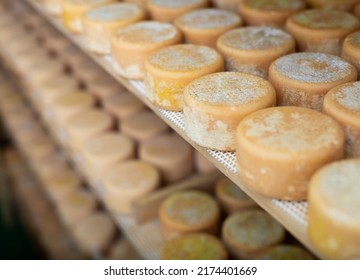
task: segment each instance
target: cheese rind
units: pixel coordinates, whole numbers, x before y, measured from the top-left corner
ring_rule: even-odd
[[[351,12],[353,7],[360,1],[356,0],[307,0],[308,4],[313,8],[323,8],[336,10],[347,11]]]
[[[360,39],[360,31],[358,31],[348,35],[343,42],[342,47],[341,57],[347,60],[355,65],[358,71],[358,75],[360,72],[360,43],[359,45]]]

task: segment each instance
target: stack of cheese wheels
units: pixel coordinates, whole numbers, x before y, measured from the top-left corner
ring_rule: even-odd
[[[353,7],[360,1],[357,0],[307,0],[308,3],[311,7],[316,8],[322,8],[347,11],[352,11]]]
[[[148,57],[145,63],[145,70],[146,72],[145,83],[149,99],[156,105],[164,109],[179,111],[183,110],[183,92],[185,87],[192,81],[207,74],[216,72],[220,72],[224,70],[224,62],[220,54],[215,50],[208,47],[189,44],[185,45],[181,44],[164,48],[156,52]]]
[[[132,210],[132,204],[135,199],[143,196],[160,186],[160,174],[158,170],[151,165],[139,160],[130,160],[116,165],[109,168],[103,177],[104,189],[104,200],[109,209],[117,213],[130,213]]]
[[[236,144],[235,136],[237,126],[242,119],[251,113],[260,109],[273,106],[275,103],[276,94],[274,89],[270,83],[264,79],[253,75],[237,72],[222,72],[205,76],[194,81],[185,88],[184,101],[184,118],[185,132],[195,143],[208,148],[224,151],[234,151]]]
[[[217,41],[217,48],[222,55],[224,56],[225,60],[226,69],[230,71],[237,71],[257,75],[266,78],[268,75],[268,70],[272,62],[282,56],[295,52],[295,41],[292,36],[281,29],[272,27],[267,27],[248,27],[236,29],[223,34]]]
[[[103,100],[113,95],[118,95],[127,90],[118,82],[109,76],[104,75],[100,75],[100,76],[88,82],[87,87],[91,93],[92,93],[97,97],[102,100]]]
[[[348,83],[338,86],[330,91],[325,97],[324,102],[323,108],[323,112],[334,118],[336,120],[343,126],[345,134],[346,142],[346,155],[349,157],[360,157],[360,82],[354,82],[352,83]]]
[[[83,252],[91,256],[98,255],[102,252],[105,251],[110,244],[116,233],[116,228],[114,224],[110,218],[103,212],[97,211],[87,217],[78,223],[74,225],[72,232],[75,240]]]
[[[222,227],[222,239],[230,253],[230,255],[236,259],[256,259],[258,255],[270,247],[279,243],[282,242],[285,236],[285,229],[267,213],[261,210],[245,210],[234,214],[233,214],[226,219]]]
[[[341,46],[342,42],[347,35],[360,28],[360,20],[350,13],[338,11],[319,9],[314,9],[312,10],[307,10],[296,14],[289,18],[286,24],[287,31],[293,35],[296,40],[298,49],[299,51],[316,52],[322,52],[332,54],[339,55],[341,51]]]
[[[232,181],[226,177],[223,177],[216,182],[215,187],[215,193],[218,200],[222,208],[226,214],[231,214],[239,211],[245,209],[258,207],[255,201],[254,201],[236,185]]]
[[[358,42],[360,41],[360,31],[357,31],[347,36],[343,42],[342,49],[341,57],[349,61],[356,66],[357,70],[359,75],[360,71],[360,46]]]
[[[136,96],[126,91],[117,94],[113,94],[103,100],[103,105],[108,112],[115,116],[118,120],[122,120],[134,115],[145,109],[144,103],[139,100]]]
[[[239,5],[242,0],[211,0],[212,4],[216,7],[222,9],[232,11],[232,12],[240,10],[239,9]]]
[[[84,145],[91,139],[96,136],[106,132],[112,128],[113,124],[113,120],[111,116],[107,113],[101,110],[97,109],[92,109],[79,113],[68,120],[67,127],[70,147],[73,152],[79,153]]]
[[[120,74],[131,79],[144,79],[144,62],[147,57],[154,52],[164,47],[180,43],[182,39],[181,34],[176,27],[171,24],[152,21],[142,21],[144,22],[135,23],[121,29],[116,30],[113,34],[112,39],[112,52],[117,64],[115,67]]]
[[[306,5],[305,1],[301,0],[291,0],[287,1],[279,0],[240,0],[239,10],[241,15],[245,21],[247,25],[267,25],[280,27],[284,27],[288,17],[297,12],[305,9]]]
[[[127,137],[121,134],[113,132],[102,134],[91,139],[86,143],[81,152],[83,156],[84,160],[84,165],[86,169],[86,172],[90,178],[97,180],[101,179],[107,169],[113,165],[128,159],[134,157],[135,149],[135,145],[133,141]]]
[[[161,256],[161,260],[228,260],[228,255],[227,251],[225,247],[219,239],[211,235],[203,233],[193,233],[189,234],[175,238],[165,243]]]
[[[65,26],[70,32],[78,33],[82,32],[82,24],[81,19],[84,14],[89,10],[96,7],[106,4],[111,3],[116,1],[114,0],[62,0],[62,19]]]
[[[190,145],[177,135],[175,134],[164,134],[144,142],[139,149],[139,157],[144,161],[152,164],[160,170],[164,183],[172,183],[188,176],[193,170],[192,150]]]
[[[360,159],[351,159],[338,162],[328,165],[318,171],[312,178],[310,182],[309,199],[309,222],[308,233],[313,246],[318,250],[323,258],[330,259],[360,259],[360,219],[360,215],[358,199],[360,192],[359,184],[360,176]]]
[[[342,59],[336,56],[320,53],[312,53],[297,53],[284,56],[278,59],[270,66],[269,73],[269,80],[276,89],[277,97],[277,104],[281,106],[297,106],[306,107],[317,110],[321,110],[324,97],[329,90],[336,86],[347,82],[356,81],[357,77],[357,70],[353,65]]]
[[[194,164],[197,171],[197,172],[201,173],[205,173],[213,171],[217,169],[213,164],[202,155],[199,151],[195,150],[194,157]]]
[[[113,32],[118,28],[120,28],[132,23],[145,19],[145,11],[135,4],[125,3],[113,3],[92,9],[85,13],[82,18],[83,34],[86,46],[93,51],[102,54],[110,53],[111,49],[110,40]]]
[[[302,248],[294,245],[276,245],[268,249],[262,254],[257,258],[260,260],[312,260],[314,259],[309,252]]]
[[[151,17],[155,20],[165,22],[172,22],[181,15],[193,10],[205,7],[209,4],[207,0],[180,0],[176,1],[170,0],[149,0],[147,3],[147,7],[150,13]]]
[[[163,133],[168,132],[169,128],[165,122],[152,112],[147,110],[143,110],[143,111],[123,120],[120,125],[120,130],[126,135],[140,143],[147,141],[154,138]]]
[[[333,119],[319,112],[309,109],[297,107],[277,107],[261,110],[250,115],[241,122],[238,128],[236,137],[237,141],[237,166],[241,180],[254,190],[264,195],[275,198],[289,200],[302,200],[307,198],[308,182],[311,177],[319,168],[328,163],[343,158],[344,154],[344,134],[340,125]]]
[[[236,14],[232,12],[218,9],[203,9],[199,10],[196,10],[185,14],[176,19],[173,23],[184,33],[187,44],[188,43],[208,46],[215,48],[218,37],[224,33],[234,28],[238,27],[242,25],[242,21],[240,17]]]
[[[207,193],[198,191],[183,191],[181,192],[173,193],[161,203],[159,210],[159,216],[161,225],[162,233],[165,239],[169,240],[181,235],[198,232],[204,232],[216,235],[219,229],[220,215],[220,210],[218,205],[214,199]]]
[[[62,3],[60,2],[64,2],[61,0],[46,0],[42,2],[44,7],[51,15],[60,16],[62,12]]]

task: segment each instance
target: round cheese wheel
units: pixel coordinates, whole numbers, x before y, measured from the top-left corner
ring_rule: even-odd
[[[65,158],[59,153],[55,152],[45,157],[40,160],[33,163],[33,167],[42,182],[43,181],[45,177],[46,178],[55,174],[59,172],[61,172],[69,168]]]
[[[319,112],[309,109],[297,107],[275,107],[258,111],[245,118],[240,124],[237,131],[237,164],[239,176],[247,186],[264,195],[274,198],[289,200],[303,200],[307,198],[308,182],[311,177],[319,168],[328,163],[343,158],[344,154],[344,134],[340,125],[333,119]]]
[[[111,76],[101,75],[100,75],[87,83],[87,87],[90,92],[100,99],[103,100],[113,95],[122,94],[122,92],[126,91],[126,90],[118,81],[114,80]]]
[[[26,74],[25,74],[31,84],[35,87],[40,83],[50,78],[63,74],[64,70],[64,65],[60,62],[56,60],[53,60],[49,59],[47,60],[41,61],[33,65],[27,69],[26,70]]]
[[[62,12],[62,0],[44,0],[42,4],[46,11],[50,14],[56,16],[60,16]]]
[[[221,206],[225,213],[229,215],[231,214],[245,209],[257,207],[257,203],[254,201],[244,192],[235,184],[229,179],[227,177],[223,177],[217,181],[215,185],[215,193],[218,200]]]
[[[164,134],[142,143],[139,149],[139,155],[140,159],[153,165],[159,169],[165,183],[172,183],[184,178],[190,174],[193,170],[192,150],[190,145],[177,135],[175,134]]]
[[[298,246],[292,245],[275,245],[259,255],[257,259],[262,260],[312,260],[314,259],[310,253],[304,249]]]
[[[55,145],[53,141],[50,137],[46,135],[42,135],[43,136],[33,138],[29,141],[24,149],[29,157],[31,162],[32,161],[41,160],[41,159],[54,153],[55,149]]]
[[[307,1],[310,6],[310,7],[317,8],[323,8],[330,9],[347,11],[351,11],[354,6],[360,1],[358,0],[307,0]]]
[[[245,210],[233,214],[226,219],[222,227],[222,239],[230,253],[235,259],[252,259],[256,258],[256,255],[272,246],[282,242],[285,236],[285,229],[265,211],[261,210]]]
[[[232,12],[224,10],[216,9],[200,9],[185,14],[175,19],[174,24],[182,31],[185,36],[186,42],[193,44],[209,46],[215,48],[216,46],[216,42],[220,35],[230,30],[242,25],[242,21],[240,17],[236,14]]]
[[[74,66],[72,70],[76,78],[82,81],[86,85],[90,83],[94,80],[98,78],[99,76],[103,76],[108,77],[108,74],[105,73],[103,69],[94,62],[92,60],[86,59]]]
[[[239,9],[241,15],[245,21],[247,25],[253,25],[257,26],[262,25],[266,25],[275,26],[283,28],[285,25],[287,18],[293,14],[305,9],[306,5],[305,1],[301,0],[243,0],[238,2],[240,2]]]
[[[135,95],[125,91],[118,94],[114,94],[110,96],[104,100],[103,104],[106,110],[112,114],[120,120],[122,120],[134,115],[142,111],[145,107],[144,103],[139,100]]]
[[[326,54],[325,53],[299,53],[287,55],[280,58],[273,62],[269,69],[269,80],[275,88],[277,95],[277,104],[281,106],[297,106],[306,107],[317,110],[321,110],[324,97],[329,90],[338,85],[357,80],[357,70],[353,65],[342,59],[336,56]]]
[[[190,11],[201,8],[206,7],[208,4],[207,0],[180,0],[176,1],[168,0],[149,0],[147,3],[147,7],[150,13],[152,19],[159,21],[166,22],[173,22],[175,18]]]
[[[135,199],[144,196],[155,189],[159,187],[160,181],[160,173],[156,168],[149,164],[139,160],[130,160],[116,165],[109,168],[103,177],[105,191],[104,200],[109,209],[117,213],[132,213],[132,204]]]
[[[346,37],[344,41],[343,41],[341,57],[347,60],[356,66],[357,70],[359,75],[360,71],[360,46],[358,42],[359,42],[360,38],[360,31],[359,31],[352,33]]]
[[[197,171],[197,172],[202,173],[206,173],[217,170],[216,166],[211,162],[204,157],[201,153],[196,150],[195,149],[194,158],[194,164]]]
[[[198,191],[180,191],[172,194],[161,203],[159,210],[159,216],[161,225],[162,233],[165,239],[168,240],[172,239],[181,235],[199,232],[205,232],[214,235],[218,233],[220,218],[220,210],[218,205],[214,199],[207,193]]]
[[[239,5],[242,0],[211,0],[211,3],[216,7],[221,9],[228,10],[234,12],[239,10]]]
[[[73,72],[77,67],[77,66],[89,60],[90,59],[84,55],[75,45],[71,44],[59,52],[58,54],[61,61],[72,69]]]
[[[360,217],[360,213],[358,199],[360,192],[359,184],[360,176],[360,159],[354,159],[352,160],[346,160],[330,164],[324,167],[314,174],[310,182],[309,189],[309,208],[308,213],[309,221],[308,232],[311,243],[321,255],[325,259],[360,259]]]
[[[234,151],[236,144],[235,134],[237,126],[242,119],[253,112],[260,109],[273,106],[275,103],[276,94],[274,89],[270,83],[264,79],[253,75],[237,72],[222,72],[205,76],[194,81],[185,88],[184,99],[184,120],[185,132],[189,138],[199,145],[207,148],[225,151]]]
[[[132,3],[136,4],[142,8],[147,12],[147,0],[124,0],[125,3]]]
[[[354,82],[352,83],[348,83],[338,86],[331,90],[326,95],[324,100],[323,111],[325,113],[332,117],[340,123],[343,127],[345,133],[346,145],[346,155],[349,157],[360,157],[360,82]]]
[[[106,54],[110,53],[111,49],[110,41],[112,34],[116,29],[124,27],[129,24],[145,19],[145,11],[135,4],[125,3],[113,3],[111,4],[105,5],[92,9],[85,13],[82,18],[83,34],[83,39],[84,37],[86,47],[95,52],[102,54]]]
[[[50,35],[45,38],[44,47],[49,50],[56,53],[57,57],[59,57],[62,52],[68,47],[72,44],[70,42],[67,38],[60,34],[56,32]]]
[[[178,237],[169,241],[165,243],[164,247],[162,250],[161,259],[164,260],[228,260],[228,255],[227,251],[225,247],[219,239],[211,235],[203,233],[194,233]]]
[[[169,128],[167,124],[155,114],[148,110],[144,110],[136,114],[123,120],[120,124],[120,128],[121,132],[135,140],[141,143],[149,140],[154,138],[163,133],[168,132]]]
[[[181,33],[179,31],[176,27],[169,23],[164,23],[153,21],[142,21],[144,22],[135,23],[123,28],[117,30],[113,33],[112,42],[112,53],[117,63],[116,70],[122,75],[131,79],[144,79],[144,61],[149,55],[162,48],[168,46],[180,43],[182,39]]]
[[[125,238],[120,238],[120,239],[113,244],[112,244],[107,256],[108,260],[140,260],[141,258],[137,252],[134,248],[130,241],[129,241]]]
[[[286,24],[286,28],[289,33],[293,35],[297,43],[298,50],[300,51],[329,53],[330,54],[339,55],[341,51],[341,44],[347,35],[360,28],[360,20],[353,15],[346,12],[323,9],[314,9],[308,10],[296,14],[289,18]]]
[[[282,56],[295,52],[295,41],[290,34],[278,28],[262,26],[264,27],[248,27],[236,29],[223,34],[217,41],[217,48],[224,57],[226,70],[233,71],[243,72],[260,76],[266,78],[268,75],[268,70],[272,62]]]
[[[192,81],[204,75],[216,72],[220,72],[224,70],[224,62],[220,54],[215,50],[208,47],[189,44],[185,45],[182,44],[173,46],[166,47],[149,56],[145,62],[145,68],[146,74],[145,81],[148,97],[154,104],[164,109],[176,111],[182,111],[183,105],[183,92],[185,87]]]

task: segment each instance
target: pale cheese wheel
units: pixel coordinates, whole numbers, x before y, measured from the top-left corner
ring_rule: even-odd
[[[142,8],[147,12],[147,0],[124,0],[125,3],[132,3],[136,4]]]
[[[298,51],[315,52],[322,52],[336,55],[340,55],[342,42],[348,34],[352,33],[360,28],[360,20],[352,14],[345,12],[332,10],[318,9],[314,9],[308,10],[296,14],[289,18],[286,24],[286,28],[289,33],[293,35],[297,43]]]
[[[24,148],[31,162],[38,160],[39,160],[52,154],[55,152],[55,145],[53,141],[49,136],[45,135],[42,136],[33,138],[30,142],[29,140]]]
[[[43,5],[46,11],[50,14],[56,16],[60,16],[62,12],[62,0],[45,0],[44,2],[43,0]]]
[[[110,96],[103,101],[103,104],[106,110],[116,117],[117,119],[122,120],[134,115],[142,111],[145,107],[144,103],[139,100],[135,95],[125,91],[118,94],[114,94]]]
[[[57,56],[59,56],[61,52],[71,45],[70,41],[67,38],[60,34],[56,32],[53,33],[45,38],[44,47],[45,47],[51,51],[55,52]]]
[[[86,85],[99,77],[103,76],[108,77],[108,76],[101,67],[91,60],[87,59],[85,59],[73,67],[73,72],[76,78],[82,81]]]
[[[95,95],[95,96],[104,101],[105,100],[112,95],[123,94],[121,93],[127,90],[117,81],[115,80],[110,76],[102,75],[100,75],[87,83],[87,87],[89,91]]]
[[[222,72],[205,76],[194,81],[185,88],[184,95],[184,120],[185,132],[189,138],[199,145],[207,148],[225,151],[234,151],[236,144],[236,130],[238,125],[243,118],[255,111],[272,106],[276,103],[276,94],[272,85],[266,80],[256,76],[244,73],[236,72]]]
[[[360,177],[360,159],[353,159],[333,163],[326,166],[315,173],[310,182],[309,191],[309,208],[308,213],[309,221],[308,232],[310,240],[312,244],[324,259],[360,259],[360,212],[358,200],[360,193],[359,183]]]
[[[185,14],[175,19],[174,23],[183,33],[185,37],[186,42],[192,44],[203,45],[211,47],[216,48],[216,43],[218,38],[224,33],[230,30],[242,25],[242,20],[239,15],[233,12],[217,9],[199,9]]]
[[[239,10],[239,5],[242,0],[211,0],[212,4],[216,7],[220,9],[222,9],[234,12]]]
[[[237,141],[237,164],[238,174],[242,181],[250,188],[266,196],[286,200],[303,200],[307,198],[308,183],[312,175],[320,168],[326,164],[344,158],[344,134],[340,125],[333,119],[321,113],[310,109],[297,107],[275,107],[261,110],[250,115],[241,122],[238,128],[236,137]]]
[[[83,37],[85,41],[85,46],[89,49],[97,53],[104,54],[110,53],[111,49],[111,45],[110,41],[112,34],[116,29],[124,27],[132,23],[145,19],[145,11],[135,4],[123,3],[114,3],[112,4],[104,5],[90,10],[83,15],[82,19],[83,33]]]
[[[284,56],[278,59],[272,63],[269,69],[269,80],[275,88],[277,95],[277,105],[282,106],[298,106],[310,108],[316,110],[321,110],[324,97],[329,90],[338,85],[357,80],[357,69],[351,64],[337,56],[327,54],[319,53],[303,52],[305,53],[297,53]]]
[[[45,177],[46,178],[64,170],[68,169],[68,165],[65,158],[59,153],[55,152],[46,157],[45,157],[38,161],[33,162],[33,168],[37,174],[41,181],[43,181]]]
[[[37,87],[37,85],[46,80],[56,76],[59,75],[63,74],[64,70],[64,65],[60,62],[56,60],[54,60],[48,59],[50,60],[45,60],[32,65],[32,66],[27,69],[26,70],[25,75],[28,79],[30,84],[34,87]]]
[[[79,65],[90,59],[78,49],[75,45],[71,44],[70,44],[58,53],[58,55],[61,61],[68,66],[74,71],[77,67]]]
[[[208,47],[189,44],[181,44],[173,46],[166,47],[156,52],[148,57],[145,63],[145,70],[146,72],[145,81],[148,97],[153,103],[161,108],[174,111],[182,111],[183,107],[183,96],[184,88],[192,81],[203,76],[212,73],[224,71],[224,61],[220,54],[214,49]]]
[[[341,57],[347,60],[353,64],[354,65],[355,65],[358,71],[358,76],[360,72],[360,44],[358,43],[360,39],[360,31],[357,31],[347,36],[343,42],[342,47]]]
[[[358,3],[359,3],[359,0],[307,0],[307,1],[310,6],[310,7],[317,8],[321,8],[338,10],[347,11],[351,11],[354,6]]]
[[[328,92],[325,97],[323,107],[323,112],[328,115],[332,117],[340,123],[344,129],[346,142],[346,156],[351,157],[360,157],[360,82],[353,82],[340,85],[333,89]]]
[[[217,48],[224,57],[226,70],[233,71],[243,72],[256,75],[265,78],[268,76],[268,70],[272,62],[285,55],[295,52],[295,41],[291,35],[279,28],[264,26],[258,27],[246,27],[237,29],[227,32],[218,38]]]

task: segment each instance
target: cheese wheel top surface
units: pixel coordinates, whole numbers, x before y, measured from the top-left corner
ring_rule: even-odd
[[[216,61],[221,60],[220,54],[215,50],[209,47],[187,44],[182,44],[178,45],[166,47],[158,51],[149,57],[147,61],[154,66],[163,70],[168,71],[173,71],[177,72],[197,70],[201,69],[208,66],[213,65]]]
[[[204,76],[190,83],[185,90],[185,95],[190,97],[195,101],[209,105],[221,106],[247,106],[255,103],[262,102],[262,99],[270,95],[275,96],[275,91],[271,84],[266,80],[262,78],[249,74],[237,72],[221,72]]]
[[[338,81],[350,75],[354,71],[354,67],[351,64],[337,56],[321,53],[303,52],[305,53],[297,53],[284,56],[276,60],[272,65],[277,73],[283,76],[299,82],[320,84],[321,83],[329,83]]]
[[[161,206],[162,213],[170,220],[174,223],[181,225],[188,226],[196,225],[206,223],[213,220],[219,213],[219,209],[217,204],[215,200],[208,194],[203,192],[197,191],[184,191],[182,192],[178,192],[171,195],[166,199],[164,201]]]
[[[94,110],[90,110],[83,112],[82,112],[74,116],[69,120],[68,124],[69,130],[78,132],[83,131],[88,131],[99,130],[104,129],[110,126],[112,122],[112,116],[107,113],[101,110],[92,109]]]
[[[341,29],[353,29],[359,27],[360,23],[358,19],[350,13],[339,11],[324,9],[313,9],[311,10],[307,10],[296,14],[291,17],[292,21],[304,27],[312,29],[326,30]]]
[[[190,7],[194,5],[196,5],[200,3],[204,3],[206,1],[202,0],[150,0],[149,2],[150,4],[162,7],[177,9],[176,8]]]
[[[286,44],[292,43],[293,39],[291,35],[281,29],[273,27],[260,26],[258,27],[246,27],[232,30],[222,35],[219,39],[219,43],[231,48],[243,50],[258,51],[266,51],[266,50],[280,47]]]
[[[147,134],[147,132],[158,131],[163,130],[161,131],[166,131],[168,127],[166,123],[160,118],[155,114],[148,110],[138,113],[131,117],[125,119],[121,124],[121,128],[122,128],[127,131],[131,131],[134,133],[138,132],[139,133],[143,134]]]
[[[55,191],[58,190],[60,191],[75,187],[80,185],[80,179],[79,177],[74,171],[70,170],[58,170],[60,171],[52,175],[47,178],[45,178],[45,186]]]
[[[304,1],[300,0],[244,0],[243,5],[248,7],[249,8],[257,10],[266,11],[286,11],[297,10],[302,8],[305,6]]]
[[[251,198],[235,184],[229,179],[226,176],[219,181],[217,185],[218,191],[227,196],[235,199],[244,200],[251,200]]]
[[[57,91],[63,89],[61,88],[70,89],[75,89],[78,84],[78,81],[74,78],[72,76],[66,75],[58,75],[60,76],[52,77],[52,78],[45,81],[41,86],[42,87],[48,90],[52,90],[53,89]],[[48,92],[45,93],[48,94]]]
[[[129,3],[113,3],[115,4],[110,4],[98,7],[87,12],[85,15],[86,18],[91,20],[108,22],[126,20],[143,15],[143,11],[138,5]]]
[[[55,102],[55,106],[63,109],[70,108],[87,106],[91,106],[95,102],[95,98],[91,95],[85,92],[81,91],[78,91],[64,95],[58,97]]]
[[[154,21],[144,21],[137,23],[131,24],[126,27],[117,30],[114,34],[114,39],[119,40],[130,43],[134,43],[138,44],[145,43],[159,43],[168,41],[180,36],[178,29],[172,24]]]
[[[292,245],[276,245],[271,248],[266,250],[258,259],[263,260],[311,260],[314,258],[305,250],[300,247]]]
[[[330,149],[335,146],[339,146],[344,137],[341,128],[338,123],[331,118],[321,113],[310,109],[298,107],[275,107],[258,111],[245,118],[240,124],[238,128],[238,137],[245,137],[246,140],[269,151],[280,153],[284,152],[297,153],[311,153],[323,149]]]
[[[231,26],[235,26],[241,24],[241,18],[236,14],[232,12],[224,10],[216,9],[199,9],[201,10],[196,10],[185,14],[176,19],[176,24],[180,26],[185,29],[187,28],[192,29],[205,29],[222,28]]]

